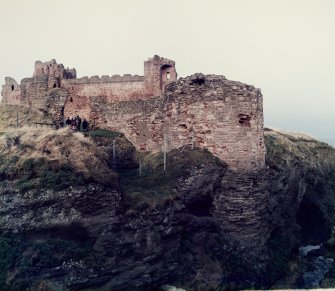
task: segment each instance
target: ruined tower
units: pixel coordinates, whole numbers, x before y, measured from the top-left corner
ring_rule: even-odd
[[[10,77],[6,77],[5,79],[5,83],[2,87],[1,96],[2,94],[2,102],[6,104],[14,104],[14,105],[22,103],[21,102],[21,91],[20,86],[14,79]]]
[[[156,55],[152,58],[150,58],[144,62],[144,69],[145,87],[147,91],[152,92],[153,96],[159,96],[164,90],[166,85],[177,80],[177,73],[175,67],[175,62],[171,60],[163,58]]]
[[[44,62],[38,61],[35,62],[34,77],[39,77],[48,76],[48,89],[60,87],[61,83],[61,79],[75,79],[76,77],[76,70],[74,69],[65,69],[63,65],[64,64],[57,64],[56,60],[52,58],[52,60],[48,62]]]

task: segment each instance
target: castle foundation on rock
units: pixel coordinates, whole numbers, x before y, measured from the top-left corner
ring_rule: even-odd
[[[2,90],[2,103],[17,104],[36,108],[52,114],[58,119],[60,111],[64,118],[73,115],[78,115],[89,120],[93,126],[122,132],[140,151],[160,151],[164,147],[167,151],[187,146],[206,148],[216,156],[228,164],[232,171],[246,172],[262,169],[265,164],[265,150],[263,136],[263,118],[262,95],[259,89],[239,82],[227,80],[224,76],[196,74],[185,78],[178,79],[174,61],[156,56],[144,62],[144,76],[130,75],[97,76],[77,78],[75,69],[66,69],[54,60],[44,63],[36,61],[33,77],[23,79],[19,85],[13,78],[6,77]]]

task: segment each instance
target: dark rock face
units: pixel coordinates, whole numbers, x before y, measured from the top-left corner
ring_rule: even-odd
[[[335,172],[335,153],[334,149],[327,145],[310,138],[299,138],[293,135],[286,134],[268,130],[265,136],[267,144],[267,163],[269,166],[269,181],[271,186],[269,205],[273,228],[282,227],[299,230],[301,234],[300,238],[305,243],[319,243],[330,237],[331,226],[334,222],[334,218],[332,214],[332,195],[335,190],[334,174]]]
[[[240,248],[243,252],[247,253],[251,256],[267,256],[264,252],[266,248],[265,245],[268,238],[269,230],[268,199],[267,178],[267,170],[244,174],[230,172],[225,175],[222,180],[221,192],[214,201],[216,217],[219,219],[222,230],[231,236],[231,241]]]
[[[14,191],[10,185],[5,186],[2,190],[1,200],[0,219],[1,231],[4,233],[12,232],[17,233],[27,232],[32,234],[36,232],[41,234],[46,233],[52,234],[54,229],[61,238],[64,231],[64,237],[75,235],[71,230],[71,226],[84,229],[87,234],[85,236],[89,237],[103,231],[104,227],[100,222],[105,221],[113,221],[117,219],[117,213],[120,209],[121,197],[116,189],[104,189],[101,185],[92,184],[85,187],[81,186],[77,187],[71,187],[63,191],[43,190],[33,190],[23,193],[18,191]]]
[[[323,162],[324,156],[333,157],[333,150],[316,142],[305,142],[269,132],[266,136],[268,150],[267,161],[269,168],[258,172],[234,173],[209,153],[192,151],[170,157],[169,172],[165,178],[160,174],[154,176],[155,182],[142,178],[130,185],[131,180],[119,176],[118,184],[107,186],[91,183],[85,186],[70,187],[61,191],[49,189],[34,189],[24,192],[17,190],[11,181],[2,182],[0,192],[0,246],[6,254],[0,253],[0,266],[3,270],[0,279],[0,285],[18,289],[42,290],[42,286],[47,286],[48,290],[79,290],[87,288],[94,290],[155,290],[166,283],[194,290],[203,290],[233,286],[239,288],[269,286],[287,271],[287,262],[293,248],[300,242],[319,242],[329,237],[334,222],[332,198],[328,196],[335,188],[334,182],[331,178],[335,167],[330,157]],[[133,171],[138,165],[133,148],[125,147],[117,161],[116,171]],[[100,139],[100,149],[111,155],[110,143]],[[138,190],[142,196],[151,195],[149,200],[134,203]],[[151,181],[142,188],[140,181]],[[314,157],[309,156],[314,151]]]
[[[271,130],[266,130],[265,135],[267,154],[266,158],[269,168],[268,179],[270,187],[268,205],[271,219],[270,228],[270,237],[268,241],[268,249],[270,253],[271,266],[269,271],[272,281],[289,274],[288,263],[298,246],[311,244],[313,245],[323,243],[331,237],[335,218],[333,210],[335,206],[334,202],[335,186],[335,152],[333,148],[310,137]],[[285,286],[289,288],[300,287],[310,288],[314,286],[302,285],[298,282],[291,282],[292,286]]]
[[[324,277],[327,272],[328,272],[332,265],[334,260],[331,258],[325,258],[322,256],[318,256],[320,257],[313,258],[311,261],[310,266],[307,265],[307,269],[310,269],[304,273],[302,277],[301,284],[304,288],[319,288],[320,286],[320,282]]]
[[[47,190],[31,190],[25,193],[17,192],[8,182],[1,191],[1,203],[0,218],[1,232],[3,236],[16,234],[20,236],[20,241],[26,241],[20,251],[27,252],[32,249],[31,254],[23,257],[28,261],[29,270],[22,270],[14,262],[14,267],[18,268],[17,274],[6,281],[13,287],[26,287],[41,281],[46,282],[52,288],[59,284],[62,289],[100,288],[104,285],[109,290],[118,290],[159,287],[165,283],[174,283],[183,282],[187,285],[191,285],[193,279],[204,286],[219,285],[221,281],[222,266],[216,260],[224,255],[224,242],[220,227],[213,213],[213,201],[218,192],[225,167],[213,165],[190,169],[190,176],[180,177],[177,189],[178,195],[173,199],[167,200],[153,208],[140,207],[135,209],[126,208],[123,201],[122,189],[109,189],[96,184],[91,184],[86,187],[78,186],[61,191]],[[60,240],[62,243],[71,241],[83,249],[88,241],[90,251],[79,256],[66,257],[63,250],[59,250],[64,261],[40,267],[42,244],[51,245]]]

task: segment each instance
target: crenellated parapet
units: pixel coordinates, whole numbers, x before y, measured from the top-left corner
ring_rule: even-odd
[[[62,84],[93,84],[98,83],[96,84],[103,83],[116,83],[121,82],[119,83],[126,82],[143,82],[144,80],[144,76],[125,74],[123,76],[115,74],[115,75],[110,76],[106,75],[104,75],[100,77],[96,75],[94,76],[89,77],[85,76],[81,78],[71,79],[64,79],[62,80]]]
[[[177,75],[174,61],[156,55],[152,58],[149,58],[144,64],[144,76],[137,75],[125,74],[123,76],[115,74],[110,76],[106,75],[77,78],[77,74],[75,69],[65,68],[63,64],[59,64],[55,59],[47,62],[36,61],[34,69],[33,77],[23,79],[20,85],[13,81],[7,80],[2,90],[3,102],[17,102],[30,106],[42,106],[42,110],[49,93],[59,88],[69,91],[69,100],[77,100],[78,104],[84,102],[89,98],[93,96],[100,96],[112,102],[119,101],[144,99],[144,100],[159,96],[163,93],[166,85],[177,80]]]

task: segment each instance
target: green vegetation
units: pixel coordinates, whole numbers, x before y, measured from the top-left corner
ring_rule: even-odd
[[[26,127],[19,130],[7,133],[0,137],[0,175],[3,179],[14,180],[18,188],[23,191],[31,189],[48,188],[58,190],[71,186],[82,185],[91,181],[100,183],[107,186],[121,186],[124,190],[125,203],[130,207],[146,206],[153,205],[161,199],[166,200],[173,198],[176,194],[175,188],[178,182],[183,176],[187,175],[192,167],[199,167],[203,165],[212,165],[216,164],[222,166],[221,162],[206,150],[190,150],[186,149],[181,153],[177,150],[167,153],[167,170],[163,171],[163,153],[137,153],[134,147],[121,133],[100,129],[85,133],[86,137],[81,133],[74,133],[66,129],[58,130]],[[112,143],[116,140],[117,166],[113,171]],[[141,176],[138,168],[141,162]]]
[[[121,182],[124,188],[124,195],[126,204],[130,207],[146,207],[153,206],[158,203],[171,199],[177,195],[176,186],[183,177],[188,176],[191,170],[195,167],[199,167],[203,165],[212,165],[223,166],[222,162],[208,151],[199,149],[189,150],[186,149],[181,153],[177,150],[172,151],[167,154],[167,158],[166,171],[164,171],[164,163],[163,152],[151,154],[146,153],[138,154],[137,158],[141,166],[141,176],[139,169],[127,170],[119,173]]]
[[[125,204],[130,208],[150,208],[159,203],[172,199],[177,193],[175,189],[180,179],[185,176],[189,175],[189,171],[194,167],[199,167],[202,165],[215,165],[222,166],[222,162],[208,151],[199,149],[191,150],[185,149],[182,153],[177,150],[172,151],[167,154],[167,160],[166,171],[164,171],[164,162],[163,153],[144,153],[137,152],[132,144],[120,133],[102,129],[98,129],[84,134],[90,136],[102,151],[109,153],[110,167],[114,167],[111,162],[112,158],[112,148],[113,140],[116,140],[116,161],[117,165],[115,170],[119,177],[120,185],[123,190]]]
[[[87,136],[92,137],[93,139],[97,137],[104,137],[114,139],[123,135],[118,132],[116,132],[104,129],[95,129],[97,130],[92,130],[84,133],[86,137]]]
[[[294,164],[300,164],[302,168],[307,168],[311,171],[312,170],[320,171],[320,170],[332,168],[335,164],[335,152],[334,148],[326,144],[304,134],[284,132],[277,130],[266,129],[264,133],[266,149],[266,162],[271,168],[278,169],[283,169],[291,163]]]
[[[80,133],[74,133],[67,129],[57,130],[43,128],[39,129],[26,127],[19,130],[7,133],[0,137],[0,178],[10,180],[14,180],[20,190],[28,190],[34,188],[48,188],[60,190],[70,186],[83,185],[88,182],[93,181],[100,183],[107,186],[112,186],[117,184],[117,176],[108,165],[108,157],[104,152],[100,151],[94,142],[89,138],[85,137]]]
[[[26,159],[22,159],[18,156],[15,155],[7,157],[0,155],[1,166],[0,167],[0,176],[2,179],[15,180],[18,189],[24,191],[35,188],[46,188],[60,190],[72,185],[84,185],[85,181],[85,177],[81,174],[76,172],[76,171],[70,164],[65,164],[57,165],[56,169],[55,165],[46,158],[38,158],[34,159],[30,158]]]

